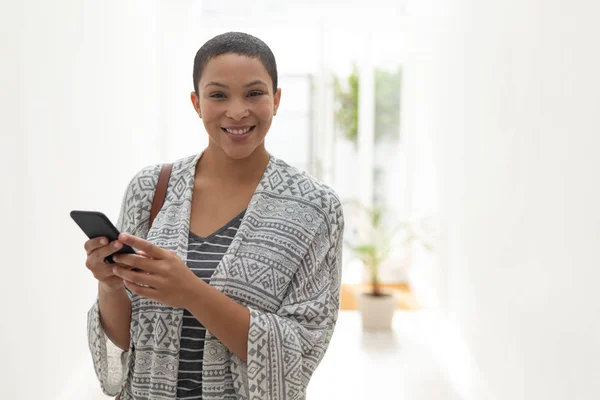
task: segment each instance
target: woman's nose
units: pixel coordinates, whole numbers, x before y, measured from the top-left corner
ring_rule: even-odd
[[[226,116],[234,120],[240,120],[249,115],[249,111],[244,103],[240,101],[232,101],[226,112]]]

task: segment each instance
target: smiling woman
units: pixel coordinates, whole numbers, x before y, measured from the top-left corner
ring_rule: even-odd
[[[274,86],[275,79],[271,78],[261,60],[238,54],[230,53],[214,57],[203,68],[196,90],[190,94],[195,109],[202,120],[209,137],[209,148],[218,147],[231,159],[244,159],[251,155],[258,158],[266,156],[264,141],[280,102],[281,90]]]
[[[117,227],[123,233],[113,244],[98,238],[86,243],[87,264],[99,281],[98,300],[88,314],[88,335],[96,373],[106,395],[120,395],[121,400],[221,399],[225,398],[304,399],[308,382],[327,349],[337,319],[340,297],[342,240],[344,224],[341,202],[333,190],[268,153],[264,142],[281,99],[275,59],[269,47],[259,39],[243,33],[226,33],[209,40],[197,53],[194,61],[192,103],[210,139],[204,151],[173,163],[165,200],[153,224],[149,226],[150,211],[161,165],[148,166],[133,177],[125,193]],[[126,244],[139,250],[138,254],[116,257],[113,267],[102,263],[103,258]]]

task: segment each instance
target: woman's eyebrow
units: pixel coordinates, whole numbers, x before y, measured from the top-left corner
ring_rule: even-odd
[[[218,82],[210,81],[212,82],[208,82],[205,86],[205,88],[209,86],[216,86],[227,89],[230,88],[226,85]]]
[[[217,86],[225,89],[229,89],[230,88],[226,85],[218,82],[213,81],[209,82],[205,85],[205,88],[209,86]],[[264,81],[260,80],[256,80],[251,82],[244,85],[245,88],[259,84],[261,84],[267,86],[267,85]]]
[[[243,86],[246,87],[246,88],[254,85],[261,84],[267,86],[267,85],[264,81],[260,80],[255,80]]]

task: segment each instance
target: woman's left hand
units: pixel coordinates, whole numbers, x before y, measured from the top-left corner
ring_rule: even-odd
[[[119,241],[141,251],[138,255],[128,254],[118,254],[113,257],[117,263],[140,269],[142,271],[134,271],[118,266],[114,266],[114,274],[122,278],[127,288],[133,293],[159,302],[172,307],[187,308],[198,289],[201,281],[175,253],[161,248],[143,239],[127,234],[119,234]]]

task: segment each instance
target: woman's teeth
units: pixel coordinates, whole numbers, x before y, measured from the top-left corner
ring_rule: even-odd
[[[253,127],[249,127],[242,130],[237,130],[224,128],[229,133],[236,135],[242,135],[250,131]]]

